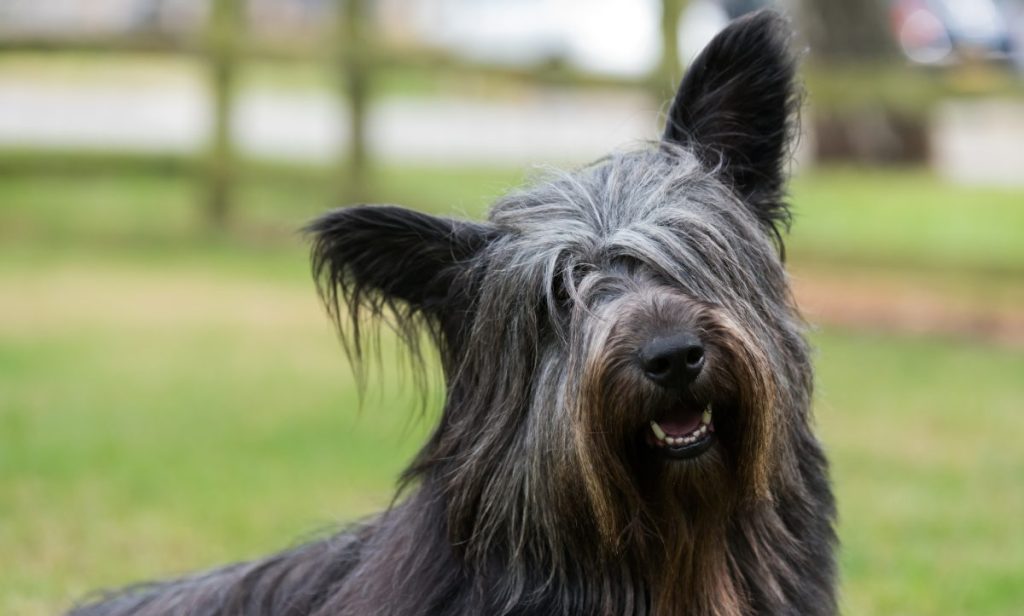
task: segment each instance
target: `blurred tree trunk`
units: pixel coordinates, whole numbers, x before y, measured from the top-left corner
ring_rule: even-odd
[[[889,21],[887,0],[796,0],[796,12],[803,26],[803,30],[811,49],[811,58],[816,62],[826,64],[843,64],[855,62],[877,62],[893,59],[895,48]]]

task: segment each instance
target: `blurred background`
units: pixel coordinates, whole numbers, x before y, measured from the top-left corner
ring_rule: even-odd
[[[750,0],[0,0],[0,614],[54,614],[87,591],[257,556],[387,505],[398,473],[425,435],[440,395],[419,415],[396,349],[388,343],[360,409],[352,376],[314,293],[300,226],[330,206],[362,201],[399,203],[437,213],[478,218],[495,197],[536,175],[538,166],[580,166],[613,149],[637,147],[659,135],[660,121],[685,64],[729,19],[768,4],[790,13],[801,35],[807,96],[791,191],[796,221],[787,248],[798,301],[812,325],[818,365],[817,423],[831,455],[840,509],[842,604],[846,614],[1024,614],[1024,69],[1024,2],[1005,0],[811,0],[774,3]]]

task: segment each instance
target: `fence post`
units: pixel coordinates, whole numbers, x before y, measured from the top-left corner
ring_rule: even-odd
[[[371,55],[366,35],[369,26],[368,7],[366,0],[338,0],[339,7],[341,50],[339,68],[342,74],[343,95],[347,100],[349,108],[349,139],[348,150],[343,156],[341,198],[349,203],[367,198],[367,174],[369,165],[366,133],[367,111],[370,88]]]
[[[681,16],[687,0],[661,0],[662,12],[661,20],[662,54],[660,62],[652,82],[652,90],[656,100],[661,101],[666,100],[673,94],[681,76],[681,66],[679,58],[679,48],[678,29]]]
[[[243,0],[213,0],[207,32],[207,56],[211,93],[213,101],[212,136],[206,155],[204,185],[207,224],[214,229],[223,229],[226,225],[233,201],[236,175],[236,155],[231,133],[231,117],[235,90]]]

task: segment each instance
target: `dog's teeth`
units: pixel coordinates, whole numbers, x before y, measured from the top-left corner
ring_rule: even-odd
[[[703,425],[707,425],[711,423],[712,416],[712,412],[709,405],[709,408],[703,412],[701,420]]]
[[[656,437],[660,440],[666,440],[666,434],[663,430],[658,423],[652,420],[650,423],[652,431]]]

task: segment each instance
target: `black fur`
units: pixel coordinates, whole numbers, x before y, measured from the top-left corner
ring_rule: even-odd
[[[395,206],[355,206],[335,210],[314,221],[305,230],[313,238],[312,269],[322,298],[331,317],[337,322],[345,321],[348,327],[338,327],[346,350],[355,367],[361,366],[365,324],[390,318],[390,325],[401,337],[413,354],[416,379],[421,387],[425,385],[419,342],[419,329],[426,329],[442,353],[443,359],[449,360],[447,351],[456,343],[471,304],[474,257],[493,236],[493,231],[482,224],[436,217]]]
[[[784,21],[769,12],[737,21],[715,39],[689,71],[673,104],[662,144],[617,155],[498,200],[484,224],[449,220],[394,207],[363,206],[333,211],[311,225],[313,270],[323,299],[356,366],[363,356],[368,324],[389,322],[417,356],[424,330],[440,350],[446,401],[438,426],[404,474],[395,506],[351,529],[266,558],[171,581],[131,587],[74,609],[74,616],[639,615],[827,615],[836,613],[834,506],[824,454],[811,429],[811,356],[776,245],[789,214],[783,201],[783,168],[796,100]],[[684,332],[701,343],[703,367],[687,383],[658,384],[643,370],[642,351],[651,341]],[[681,460],[668,445],[692,442],[698,430],[708,448]]]
[[[771,12],[759,12],[740,18],[702,52],[689,68],[671,105],[663,137],[667,141],[687,146],[695,151],[708,166],[720,168],[741,196],[778,235],[781,227],[787,229],[791,218],[782,198],[790,145],[801,97],[794,86],[796,66],[790,47],[789,27],[783,19]]]

